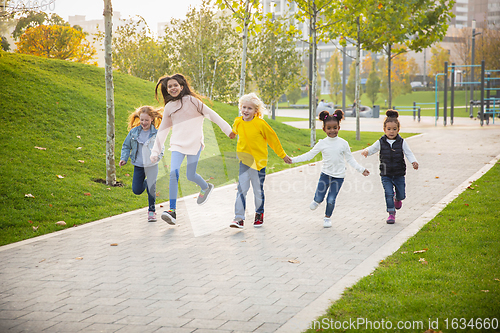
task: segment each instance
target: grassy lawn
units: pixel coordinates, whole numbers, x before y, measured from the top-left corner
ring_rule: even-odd
[[[413,93],[398,96],[394,99],[392,104],[396,106],[412,106],[413,102],[422,103],[435,103],[435,91],[414,91]],[[465,105],[469,101],[470,93],[469,91],[455,91],[455,106],[454,115],[457,117],[469,117],[469,111],[465,109]],[[431,105],[421,105],[422,110],[421,113],[422,116],[435,116],[435,106]],[[443,91],[438,91],[438,98],[440,105],[440,116],[442,116],[444,111],[443,105],[444,101],[444,95]],[[381,109],[387,109],[386,103],[381,95],[379,93],[379,97],[375,104],[376,105],[380,105]],[[362,95],[361,99],[362,105],[372,105],[371,102],[366,95]],[[308,97],[303,97],[295,104],[304,105],[308,105]],[[448,116],[450,115],[451,93],[448,91]],[[325,99],[326,102],[332,102],[329,95],[322,95],[321,98]],[[285,102],[279,104],[279,108],[288,108],[289,104]],[[480,99],[480,91],[475,91],[474,99]],[[347,107],[352,106],[352,101],[346,100]],[[413,112],[407,112],[403,111],[401,115],[409,115]],[[473,115],[476,116],[476,108]]]
[[[498,162],[493,168],[468,188],[392,255],[381,262],[375,271],[344,292],[343,296],[328,309],[325,316],[318,318],[308,333],[319,332],[423,332],[430,328],[444,332],[500,332],[500,244],[497,239],[500,232],[500,166]],[[347,329],[335,329],[335,325],[359,320],[360,326],[351,326]],[[397,329],[398,322],[408,326],[403,329]],[[388,322],[392,324],[392,329],[388,329]],[[372,322],[371,330],[368,321]]]
[[[106,177],[105,147],[106,143],[106,118],[104,69],[81,64],[11,53],[0,53],[0,84],[2,91],[0,106],[3,111],[0,116],[3,126],[0,136],[1,142],[0,179],[0,245],[3,245],[71,227],[147,206],[147,194],[134,195],[131,190],[133,167],[130,162],[116,170],[117,179],[124,187],[111,187],[95,181]],[[236,141],[228,139],[219,128],[207,120],[204,125],[206,149],[202,153],[198,173],[217,186],[236,181],[238,173],[238,162],[235,155]],[[122,144],[127,134],[127,117],[135,108],[146,104],[160,106],[154,98],[154,83],[114,72],[116,129],[115,160],[118,165]],[[267,120],[277,133],[286,152],[292,157],[309,151],[310,131],[297,129],[281,123],[289,119]],[[168,201],[168,179],[170,155],[168,151],[160,165],[157,187],[157,203]],[[382,133],[362,133],[362,140],[356,141],[354,132],[341,131],[339,135],[349,141],[353,151],[361,149],[374,142]],[[231,124],[238,113],[237,107],[207,101],[206,103]],[[181,170],[179,196],[186,196],[200,191],[194,183],[187,181],[185,172]],[[267,173],[279,171],[289,167],[270,150]],[[325,137],[323,130],[317,130],[317,139]],[[66,226],[55,225],[59,221],[66,221]],[[320,153],[313,161],[321,160]]]

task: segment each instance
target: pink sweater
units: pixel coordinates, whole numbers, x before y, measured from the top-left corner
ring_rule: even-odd
[[[190,95],[186,95],[180,100],[168,102],[165,106],[163,114],[163,119],[159,128],[151,155],[152,157],[158,156],[163,149],[165,141],[171,128],[172,128],[172,133],[170,141],[170,150],[179,152],[188,155],[196,155],[200,149],[204,147],[203,132],[203,119],[207,118],[218,125],[225,134],[229,136],[232,130],[230,125],[215,112],[196,98]]]

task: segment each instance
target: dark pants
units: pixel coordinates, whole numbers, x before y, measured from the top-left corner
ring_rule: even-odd
[[[156,182],[158,171],[158,164],[150,167],[142,167],[134,166],[134,170],[132,186],[132,190],[134,194],[138,195],[142,194],[146,189],[148,194],[149,211],[155,212],[156,188]]]
[[[384,189],[387,211],[388,212],[394,213],[395,211],[394,198],[399,201],[404,200],[405,198],[405,176],[381,176],[381,181]]]
[[[337,178],[329,176],[322,172],[319,179],[314,199],[315,202],[320,203],[323,201],[328,190],[326,209],[325,214],[326,218],[331,216],[335,206],[336,198],[344,181],[344,178]]]

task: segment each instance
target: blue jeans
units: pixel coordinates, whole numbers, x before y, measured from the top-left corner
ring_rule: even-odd
[[[187,160],[187,170],[186,174],[188,180],[196,183],[200,188],[204,190],[208,188],[208,184],[200,175],[196,173],[197,166],[201,151],[201,147],[196,155],[186,155],[182,153],[176,151],[172,151],[171,157],[170,182],[169,183],[170,209],[176,209],[176,202],[178,191],[178,185],[179,173],[180,167],[185,156]]]
[[[155,212],[156,188],[156,181],[158,173],[158,164],[150,167],[142,167],[134,166],[134,171],[132,185],[132,190],[134,194],[138,195],[142,194],[146,189],[148,196],[149,211]]]
[[[394,199],[395,194],[395,199],[400,201],[405,199],[405,176],[381,176],[381,181],[384,189],[386,202],[387,212],[393,213],[395,212]]]
[[[245,219],[246,200],[246,196],[251,184],[253,189],[256,213],[264,213],[264,201],[265,199],[263,186],[266,174],[265,167],[258,171],[247,166],[240,161],[239,168],[239,177],[237,189],[238,188],[235,205],[235,219]]]
[[[329,176],[322,172],[319,179],[314,199],[315,203],[321,203],[324,199],[327,192],[328,191],[325,214],[326,217],[330,217],[335,207],[336,198],[344,181],[344,178],[337,178]]]

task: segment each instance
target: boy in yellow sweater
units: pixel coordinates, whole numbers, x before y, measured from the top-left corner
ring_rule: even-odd
[[[279,157],[283,159],[285,163],[291,163],[291,158],[285,153],[277,136],[274,130],[262,119],[264,107],[264,103],[259,99],[255,93],[251,93],[241,97],[239,101],[239,107],[241,115],[235,119],[232,129],[233,132],[238,135],[237,150],[237,154],[240,161],[239,166],[239,173],[238,190],[235,205],[235,218],[229,227],[238,228],[243,228],[244,224],[246,204],[246,196],[251,184],[253,188],[256,212],[255,216],[254,227],[261,227],[263,223],[264,203],[264,192],[263,185],[266,173],[265,171],[268,159],[267,145],[269,145]]]

